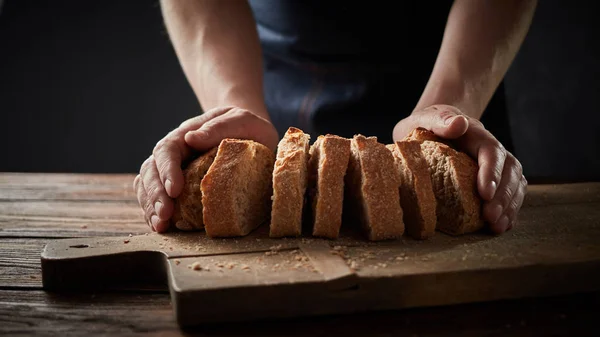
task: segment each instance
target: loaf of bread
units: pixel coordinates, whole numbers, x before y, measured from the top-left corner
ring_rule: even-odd
[[[183,171],[184,177],[184,186],[182,192],[175,200],[174,211],[172,221],[176,228],[186,231],[201,230],[204,228],[203,217],[203,209],[201,200],[202,196],[200,185],[202,180],[212,164],[216,155],[218,147],[216,147],[201,155],[190,163],[187,166]]]
[[[348,165],[350,153],[350,140],[346,138],[333,135],[320,135],[310,148],[309,171],[309,198],[311,207],[312,231],[313,236],[334,239],[338,237],[341,225],[342,219],[344,192],[344,180]]]
[[[272,176],[275,159],[275,153],[265,146],[255,141],[235,139],[223,139],[220,144],[215,159],[201,183],[203,214],[203,220],[206,232],[209,237],[223,237],[244,236],[269,219],[271,207],[272,185]]]
[[[437,202],[437,229],[451,235],[459,235],[477,231],[483,227],[484,223],[481,217],[481,210],[482,202],[477,191],[476,183],[478,168],[477,163],[465,153],[456,150],[450,146],[441,142],[431,131],[420,128],[410,133],[406,138],[420,142],[423,155],[429,166],[432,183]]]
[[[301,236],[305,193],[307,187],[308,171],[307,167],[308,163],[310,140],[310,136],[297,128],[290,127],[278,145],[275,166],[273,172],[273,190],[270,229],[270,237]]]
[[[403,212],[401,208],[399,190],[400,182],[393,155],[385,145],[378,142],[376,137],[366,137],[360,134],[354,136],[351,142],[351,151],[346,180],[348,205],[347,210],[356,211],[359,219],[370,240],[374,241],[399,238],[404,234]]]
[[[436,200],[433,189],[428,164],[421,152],[420,141],[410,140],[404,140],[388,145],[394,156],[397,169],[400,175],[400,199],[403,212],[403,218],[407,234],[416,239],[426,239],[431,237],[435,234],[437,218],[436,215]]]

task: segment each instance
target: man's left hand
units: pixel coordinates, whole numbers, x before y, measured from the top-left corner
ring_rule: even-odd
[[[484,220],[488,222],[492,231],[499,234],[511,229],[517,223],[517,217],[527,190],[527,181],[523,175],[521,163],[486,129],[480,121],[464,114],[456,107],[445,105],[434,105],[425,109],[413,112],[410,116],[397,123],[393,130],[393,137],[394,141],[400,140],[417,127],[422,127],[431,131],[441,138],[452,139],[459,149],[477,160],[479,167],[477,182],[478,192],[484,201],[483,210]]]

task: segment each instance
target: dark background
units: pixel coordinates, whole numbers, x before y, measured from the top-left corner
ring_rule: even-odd
[[[0,15],[0,171],[43,172],[136,172],[157,141],[182,121],[199,113],[200,107],[180,68],[163,25],[157,0],[115,1],[61,1],[5,0]],[[514,149],[529,179],[578,180],[600,180],[600,111],[597,101],[600,91],[600,54],[598,50],[600,26],[595,15],[595,1],[540,1],[529,35],[505,79],[504,87]]]

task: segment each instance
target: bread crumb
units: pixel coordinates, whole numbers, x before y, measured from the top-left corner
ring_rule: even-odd
[[[222,268],[226,266],[221,262],[215,262],[215,266],[219,268]]]
[[[146,236],[147,236],[150,234],[148,233],[143,234]]]
[[[187,267],[193,270],[198,270],[196,271],[202,270],[202,268],[199,262],[195,262],[190,265]]]
[[[80,228],[82,229],[86,229],[87,227],[87,225],[81,225]]]
[[[125,239],[124,242],[126,244],[130,242],[130,240],[129,239]]]
[[[226,268],[231,269],[233,269],[236,265],[236,263],[230,262],[226,264]]]
[[[465,254],[464,256],[462,256],[461,260],[464,261],[468,258],[467,257]]]
[[[131,233],[127,236],[132,237],[133,237],[133,235]]]
[[[174,261],[176,265],[178,265],[182,262],[178,259],[175,259]]]
[[[164,242],[165,241],[168,241],[168,238],[167,237],[163,237]]]
[[[359,269],[359,265],[358,264],[356,261],[352,260],[353,261],[350,261],[349,267],[354,271],[358,270]]]
[[[250,268],[251,267],[245,264],[242,264],[241,267],[241,269],[245,270],[249,270]]]
[[[382,268],[386,268],[387,266],[387,264],[385,263],[379,263],[376,265]]]
[[[405,257],[401,256],[399,256],[395,258],[397,259],[395,260],[401,261],[405,260]]]

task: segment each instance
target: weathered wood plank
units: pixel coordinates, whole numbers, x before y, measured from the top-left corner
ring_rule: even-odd
[[[135,200],[135,194],[132,188],[132,183],[134,178],[133,174],[104,175],[96,174],[57,174],[35,173],[0,173],[0,200],[122,200]]]
[[[528,192],[523,203],[523,207],[529,207],[553,205],[568,204],[574,204],[596,202],[600,202],[600,182],[591,182],[587,183],[560,184],[532,185],[528,186]]]
[[[143,218],[143,212],[136,201],[85,201],[81,202],[71,201],[37,201],[0,201],[0,218],[17,220],[20,219],[39,219],[68,221],[77,220],[89,220],[111,222],[115,223],[137,221]]]
[[[43,247],[49,240],[41,239],[26,239],[22,238],[12,239],[0,238],[0,288],[7,287],[31,287],[38,288],[42,287],[41,266],[40,258]]]
[[[150,232],[150,229],[142,219],[138,220],[124,221],[111,221],[88,219],[50,219],[42,217],[38,218],[27,217],[29,218],[10,217],[0,215],[0,237],[36,237],[59,238],[82,237],[109,236],[121,236],[131,234],[135,235]]]
[[[181,336],[185,335],[208,336],[228,336],[241,335],[264,336],[327,336],[331,335],[356,336],[518,336],[593,336],[597,332],[595,324],[600,304],[600,293],[513,301],[504,301],[422,309],[416,309],[294,319],[209,325],[183,331],[175,324],[168,294],[110,293],[86,294],[54,294],[41,291],[26,291],[0,290],[0,335],[26,334],[31,335],[100,335],[123,336],[142,335]]]

